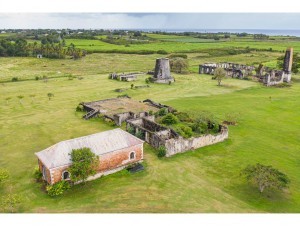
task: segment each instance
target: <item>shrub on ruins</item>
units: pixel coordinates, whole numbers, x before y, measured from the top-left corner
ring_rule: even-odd
[[[134,127],[130,126],[127,128],[127,132],[128,132],[133,135],[135,135],[135,131]]]
[[[185,138],[189,138],[192,137],[193,133],[192,128],[188,126],[184,125],[181,125],[176,128],[176,132],[180,134],[179,135]]]
[[[184,122],[193,122],[193,121],[188,114],[189,113],[183,112],[175,112],[177,113],[173,113],[178,117],[179,121]]]
[[[166,150],[165,146],[159,146],[158,150],[158,154],[157,155],[159,158],[167,156],[166,155]]]
[[[79,149],[73,149],[71,153],[70,153],[72,164],[69,169],[71,176],[71,180],[75,182],[85,182],[88,177],[96,174],[96,169],[99,163],[99,158],[89,149],[91,148],[81,148]]]
[[[271,166],[268,166],[258,163],[254,165],[248,165],[243,171],[242,169],[241,175],[244,176],[249,183],[254,185],[258,187],[258,188],[261,193],[266,189],[276,189],[281,190],[288,187],[288,185],[290,182],[289,178],[283,173],[276,169]]]
[[[218,133],[219,131],[219,121],[212,113],[204,111],[202,113],[201,111],[193,121],[195,122],[191,125],[191,127],[194,132],[202,134],[203,133],[207,133],[210,131],[214,133]]]
[[[193,132],[200,134],[203,134],[208,132],[208,126],[207,122],[199,121],[196,120],[195,123],[193,123],[191,127]]]
[[[55,196],[59,196],[63,194],[66,190],[70,189],[70,185],[67,181],[63,180],[61,181],[56,183],[52,185],[48,185],[46,188],[46,190],[48,194],[48,195],[53,197]]]
[[[140,132],[142,131],[137,131],[135,134],[136,138],[137,136],[138,138],[143,140],[145,137],[144,138],[144,133]]]
[[[173,114],[172,113],[168,113],[168,114],[163,117],[162,116],[161,122],[164,124],[168,125],[177,124],[179,121],[177,117],[178,116],[176,116]]]
[[[166,108],[162,108],[154,114],[156,115],[154,116],[164,116],[168,113],[168,109]]]

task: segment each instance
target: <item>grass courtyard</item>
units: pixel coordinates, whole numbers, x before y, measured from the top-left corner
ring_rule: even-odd
[[[134,174],[130,174],[124,171],[89,182],[85,185],[75,186],[62,197],[50,198],[41,188],[41,184],[36,183],[33,177],[34,167],[38,165],[34,153],[44,149],[60,141],[114,128],[99,119],[83,120],[80,113],[75,113],[75,108],[79,102],[96,100],[114,97],[121,94],[113,90],[120,88],[130,88],[131,82],[121,82],[108,79],[108,73],[115,72],[145,71],[153,69],[157,57],[162,55],[91,54],[79,61],[26,58],[1,58],[0,65],[0,142],[0,166],[9,170],[10,178],[0,189],[0,194],[11,193],[20,195],[23,200],[17,212],[114,212],[121,213],[153,212],[157,213],[172,212],[285,212],[295,213],[300,211],[300,129],[300,104],[300,76],[294,76],[292,87],[286,88],[267,88],[256,82],[236,79],[225,79],[221,87],[208,75],[197,75],[197,65],[207,61],[215,62],[228,61],[250,64],[260,60],[273,65],[279,53],[258,53],[230,56],[218,56],[207,58],[196,53],[189,54],[191,74],[185,75],[175,75],[176,81],[173,85],[152,84],[146,89],[130,89],[124,92],[136,100],[153,99],[154,101],[170,105],[181,111],[185,111],[195,114],[200,111],[210,111],[223,120],[225,113],[239,113],[238,126],[229,126],[229,139],[224,142],[167,158],[159,159],[154,149],[145,143],[144,157],[145,171]],[[240,176],[240,171],[249,164],[257,162],[273,166],[288,175],[291,180],[290,188],[282,192],[267,192],[261,195],[257,189],[248,185]],[[47,82],[35,81],[33,77],[46,74],[50,78]],[[149,76],[143,75],[133,84],[145,86],[145,79]],[[5,82],[16,76],[29,81]],[[76,78],[69,81],[67,74],[84,77],[81,81]],[[54,96],[50,101],[47,96],[50,91]],[[18,95],[24,96],[20,103]]]

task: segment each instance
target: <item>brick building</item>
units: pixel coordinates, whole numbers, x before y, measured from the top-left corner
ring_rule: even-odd
[[[96,175],[88,178],[88,180],[95,179],[103,175],[107,175],[123,169],[130,164],[140,162],[143,160],[143,145],[144,141],[121,129],[115,129],[86,136],[60,142],[42,151],[35,153],[38,159],[39,168],[43,175],[43,179],[49,184],[53,184],[63,180],[70,180],[70,173],[67,169],[72,165],[70,154],[72,150],[86,147],[91,149],[92,152],[99,156],[99,164]]]

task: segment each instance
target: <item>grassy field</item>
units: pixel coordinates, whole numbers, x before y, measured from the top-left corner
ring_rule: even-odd
[[[186,75],[175,75],[176,81],[173,85],[151,84],[149,89],[130,89],[125,93],[137,100],[149,98],[155,101],[170,105],[181,111],[185,111],[195,114],[201,111],[210,111],[222,120],[225,114],[234,112],[240,115],[237,126],[230,126],[228,141],[160,160],[156,155],[156,151],[146,144],[145,149],[145,171],[134,174],[130,174],[124,171],[89,182],[85,185],[75,186],[62,197],[50,198],[34,180],[33,173],[37,160],[34,154],[59,141],[115,128],[99,119],[83,120],[80,113],[75,113],[75,108],[79,102],[115,97],[120,94],[113,91],[118,88],[129,88],[131,83],[112,80],[107,78],[109,72],[147,71],[153,69],[156,58],[163,55],[92,54],[81,60],[57,60],[26,58],[0,58],[0,81],[9,81],[13,76],[31,80],[0,83],[0,168],[8,169],[11,175],[10,179],[0,187],[0,194],[12,193],[21,195],[22,202],[17,211],[22,212],[141,212],[224,212],[300,212],[300,149],[300,116],[300,76],[294,76],[292,87],[286,88],[267,88],[256,82],[236,79],[225,79],[221,88],[210,76],[193,73]],[[249,186],[240,176],[240,171],[249,164],[258,162],[274,166],[288,175],[291,180],[290,188],[282,192],[267,192],[261,195],[256,188]],[[197,71],[198,63],[226,61],[251,64],[262,61],[274,66],[280,53],[254,52],[254,53],[229,56],[212,56],[196,53],[189,53],[190,71]],[[48,75],[53,78],[46,82],[33,80],[36,75]],[[146,75],[142,75],[133,84],[144,86]],[[84,76],[82,80],[75,79],[71,80],[63,76],[68,74]],[[54,94],[54,98],[49,101],[46,95],[50,92]],[[18,95],[24,95],[21,105],[18,99]],[[35,98],[30,98],[30,94],[35,94]],[[85,40],[78,40],[83,42],[90,43]],[[12,98],[7,102],[6,97]],[[184,43],[188,45],[195,43]]]
[[[263,41],[251,40],[239,40],[224,41],[202,42],[183,42],[181,37],[181,41],[174,41],[158,42],[142,44],[131,44],[129,48],[123,45],[117,45],[104,42],[100,40],[92,40],[70,39],[66,39],[66,44],[68,45],[71,43],[75,44],[76,47],[86,49],[86,50],[102,52],[109,51],[127,52],[146,51],[153,51],[164,50],[169,53],[174,52],[200,52],[207,49],[226,48],[237,47],[241,47],[245,48],[247,47],[261,49],[267,49],[271,48],[274,50],[284,51],[288,46],[293,46],[295,51],[300,51],[300,41],[282,40]]]
[[[134,54],[128,55],[114,53],[106,54],[102,53],[100,54],[95,54],[87,55],[84,59],[76,61],[68,59],[53,60],[45,58],[41,59],[27,57],[29,58],[2,58],[0,62],[0,82],[7,81],[11,81],[12,77],[17,77],[22,80],[34,80],[36,76],[43,77],[43,76],[60,78],[58,77],[67,77],[68,75],[81,76],[109,73],[115,72],[119,73],[124,72],[132,72],[137,71],[146,72],[155,68],[155,59],[158,58],[168,56],[166,55],[153,54],[147,55],[138,55]],[[282,55],[282,53],[274,52],[255,52],[246,54],[219,56],[211,56],[207,53],[187,53],[189,61],[189,69],[191,72],[198,73],[199,64],[207,62],[233,62],[247,64],[258,64],[262,62],[269,66],[276,66],[276,58]]]

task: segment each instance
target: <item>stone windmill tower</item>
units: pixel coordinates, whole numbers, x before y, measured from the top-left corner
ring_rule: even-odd
[[[288,82],[292,81],[291,80],[292,67],[293,61],[293,48],[290,47],[286,49],[283,65],[283,70],[285,75],[283,79],[283,81]]]
[[[174,78],[171,75],[170,70],[170,66],[169,59],[167,58],[157,58],[156,61],[155,69],[154,74],[154,82],[161,83],[165,83],[174,82]]]

